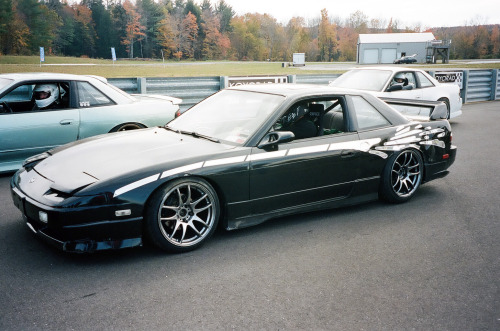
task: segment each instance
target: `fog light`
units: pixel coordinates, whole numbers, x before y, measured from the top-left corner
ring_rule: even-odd
[[[39,220],[44,223],[48,223],[48,216],[46,212],[40,211],[39,212]]]
[[[131,215],[131,210],[129,209],[125,210],[121,210],[115,211],[115,215],[118,217],[129,216]]]

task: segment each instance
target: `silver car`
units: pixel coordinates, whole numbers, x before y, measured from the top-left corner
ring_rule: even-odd
[[[361,90],[370,92],[377,97],[420,100],[433,101],[442,101],[447,106],[447,118],[450,119],[461,115],[462,100],[460,96],[460,90],[458,86],[453,84],[441,84],[426,72],[418,69],[386,66],[378,67],[366,67],[353,69],[345,73],[331,83],[330,86],[338,88],[344,88]],[[428,115],[410,111],[405,108],[398,108],[399,111],[406,115]]]
[[[19,169],[26,158],[66,143],[100,134],[163,125],[172,120],[182,100],[166,96],[148,95],[130,95],[111,85],[103,77],[45,73],[24,73],[20,74],[0,74],[0,172],[8,172]],[[48,95],[50,99],[40,100]],[[41,91],[47,87],[50,91]]]

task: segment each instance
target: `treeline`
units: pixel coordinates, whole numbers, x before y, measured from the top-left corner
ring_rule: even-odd
[[[437,38],[449,40],[453,40],[450,46],[450,58],[455,59],[483,59],[500,58],[500,25],[473,24],[465,26],[445,28],[437,28],[433,29],[434,34]]]
[[[213,4],[208,0],[198,4],[191,0],[136,0],[134,4],[129,0],[82,0],[78,3],[69,3],[65,0],[0,0],[0,54],[14,54],[29,55],[38,54],[39,47],[44,47],[46,54],[99,58],[111,58],[110,48],[114,47],[118,58],[153,58],[211,60],[253,60],[290,61],[294,52],[306,53],[307,61],[354,61],[356,57],[356,46],[359,33],[404,32],[422,32],[421,26],[402,26],[397,20],[371,19],[361,11],[354,12],[346,19],[330,15],[325,8],[319,13],[318,18],[308,21],[300,17],[294,17],[286,25],[279,22],[269,14],[248,14],[237,16],[231,6],[223,0]],[[499,26],[472,26],[432,29],[436,38],[453,39],[452,58],[500,58]]]

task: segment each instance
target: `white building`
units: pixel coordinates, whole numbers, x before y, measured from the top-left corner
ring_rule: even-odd
[[[417,63],[426,63],[426,49],[431,40],[436,40],[432,32],[425,33],[394,33],[372,34],[360,34],[358,39],[357,50],[357,64],[377,64],[392,63],[395,59],[416,54]]]

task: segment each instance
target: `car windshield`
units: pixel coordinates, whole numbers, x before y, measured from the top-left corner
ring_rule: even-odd
[[[223,90],[204,100],[176,119],[168,123],[168,128],[176,131],[214,138],[218,140],[241,145],[245,143],[248,139],[266,120],[273,111],[284,101],[285,97],[281,95],[235,90]]]
[[[373,91],[381,91],[390,77],[392,72],[388,70],[359,70],[355,69],[347,72],[342,75],[331,83],[330,86],[353,89]]]
[[[4,78],[0,78],[0,90],[1,90],[6,86],[12,83],[13,80]]]

